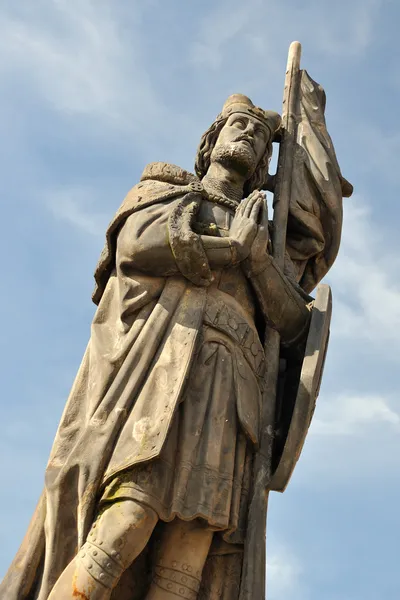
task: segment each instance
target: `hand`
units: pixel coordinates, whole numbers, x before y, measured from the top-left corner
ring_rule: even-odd
[[[246,199],[242,201],[237,209],[230,228],[230,238],[236,248],[238,261],[241,262],[249,256],[252,246],[257,234],[259,213],[265,203],[265,194],[257,190],[249,195]]]
[[[252,244],[250,253],[243,263],[243,267],[246,273],[249,276],[261,271],[264,267],[268,258],[269,229],[268,224],[268,207],[264,193],[262,205],[259,211],[259,223],[256,235]]]

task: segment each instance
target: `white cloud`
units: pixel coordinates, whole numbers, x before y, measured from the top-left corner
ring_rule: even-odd
[[[376,34],[375,23],[379,10],[382,5],[382,0],[360,0],[345,3],[345,8],[342,2],[337,2],[336,7],[332,4],[325,5],[325,11],[322,3],[318,2],[308,7],[308,18],[314,25],[313,29],[317,46],[323,53],[348,60],[351,57],[361,57],[372,43]],[[303,25],[308,21],[304,18]]]
[[[345,485],[349,492],[373,481],[375,485],[386,485],[388,481],[392,481],[393,473],[398,472],[399,466],[400,438],[400,415],[390,399],[379,395],[343,395],[337,397],[320,398],[315,416],[311,424],[304,448],[289,486],[311,487],[315,490],[325,490]]]
[[[267,59],[270,69],[275,47],[280,46],[283,41],[298,39],[305,42],[309,50],[312,46],[317,51],[331,58],[358,58],[363,55],[374,39],[376,18],[383,0],[355,0],[345,5],[346,17],[343,18],[343,2],[326,4],[316,1],[296,5],[289,0],[273,1],[265,3],[260,0],[249,0],[245,5],[237,0],[226,0],[218,2],[213,10],[205,14],[200,23],[197,37],[193,43],[190,58],[195,65],[209,68],[216,71],[231,60],[231,50],[233,46],[241,46],[263,56],[263,60]],[[247,69],[252,70],[251,59]]]
[[[109,218],[110,217],[97,211],[95,201],[96,197],[92,188],[81,187],[77,186],[73,187],[68,186],[62,189],[53,190],[45,194],[45,205],[55,219],[63,221],[82,233],[89,234],[93,236],[104,236]]]
[[[88,0],[38,0],[34,10],[28,5],[7,11],[3,9],[0,19],[0,45],[1,53],[0,72],[12,82],[20,78],[29,89],[29,94],[36,93],[53,109],[61,113],[84,115],[88,118],[101,117],[103,126],[111,125],[123,131],[140,129],[144,120],[143,115],[148,114],[156,121],[164,116],[162,103],[146,70],[146,64],[143,60],[142,33],[140,27],[140,10],[136,2],[130,5],[129,22],[131,29],[129,38],[123,31],[115,5],[106,0],[95,2]],[[143,114],[141,119],[129,119],[135,109]]]
[[[339,256],[332,271],[326,278],[334,287],[334,321],[335,335],[352,341],[359,340],[368,340],[372,351],[383,351],[393,353],[393,348],[399,346],[400,314],[400,282],[393,276],[399,272],[400,265],[395,248],[395,239],[389,246],[383,232],[378,233],[374,225],[373,213],[367,203],[356,196],[350,200],[346,200],[345,208],[343,237]]]
[[[252,24],[255,5],[259,5],[259,0],[254,0],[245,5],[241,2],[224,2],[216,4],[214,10],[205,15],[199,28],[198,37],[192,45],[190,57],[193,63],[201,67],[205,65],[214,70],[220,70],[225,56],[229,51],[227,47],[230,43],[234,43],[244,35],[246,36],[248,31]]]
[[[358,141],[359,147],[363,149],[363,156],[362,167],[364,172],[368,175],[372,173],[379,174],[379,178],[397,186],[398,184],[398,158],[400,151],[400,132],[397,121],[394,121],[390,128],[379,126],[376,120],[368,121],[344,123],[344,129],[351,129],[353,139]],[[397,102],[397,97],[395,96],[390,99],[393,104],[389,104],[389,111],[391,105],[395,106]],[[400,81],[400,74],[397,70],[393,68],[390,73],[394,72]]]
[[[325,400],[319,406],[318,415],[313,420],[310,430],[310,435],[347,436],[365,434],[367,428],[378,428],[382,434],[383,427],[387,426],[400,431],[400,415],[391,408],[388,400],[381,396],[341,395],[335,399]]]
[[[299,584],[301,575],[303,570],[299,560],[288,547],[278,543],[274,540],[271,544],[271,551],[268,551],[267,558],[267,597],[271,600],[281,600],[283,594],[286,599],[291,592],[297,592],[296,598],[299,598]]]

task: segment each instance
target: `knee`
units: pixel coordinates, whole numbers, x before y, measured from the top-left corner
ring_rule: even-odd
[[[145,546],[158,520],[158,516],[151,508],[131,500],[123,500],[104,507],[93,525],[88,537],[88,543],[96,546],[96,550],[101,550],[116,560],[125,569]]]
[[[147,506],[141,504],[129,499],[124,499],[105,506],[97,518],[92,527],[92,533],[113,540],[113,545],[117,545],[124,546],[133,539],[149,536],[157,523],[158,517],[154,510]]]

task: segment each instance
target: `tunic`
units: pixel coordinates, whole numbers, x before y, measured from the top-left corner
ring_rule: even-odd
[[[152,507],[162,521],[169,521],[177,517],[186,520],[200,518],[212,529],[222,531],[226,541],[244,543],[253,452],[258,440],[261,376],[264,365],[264,354],[254,321],[254,300],[251,289],[240,266],[213,271],[214,281],[207,291],[206,307],[190,373],[164,445],[158,457],[118,473],[103,487],[100,504],[127,498],[142,502]],[[210,224],[213,235],[228,236],[232,213],[226,208],[203,200],[194,229],[205,232]],[[126,235],[128,227],[137,228],[134,214],[126,223],[120,235]],[[151,231],[153,236],[158,236],[157,231]],[[156,227],[153,223],[148,230]]]

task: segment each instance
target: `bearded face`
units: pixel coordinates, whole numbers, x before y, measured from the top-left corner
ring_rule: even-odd
[[[267,145],[271,135],[269,129],[255,117],[240,113],[235,113],[230,115],[220,132],[210,158],[212,162],[217,162],[236,171],[242,176],[248,179],[253,175],[260,160],[266,151]]]

